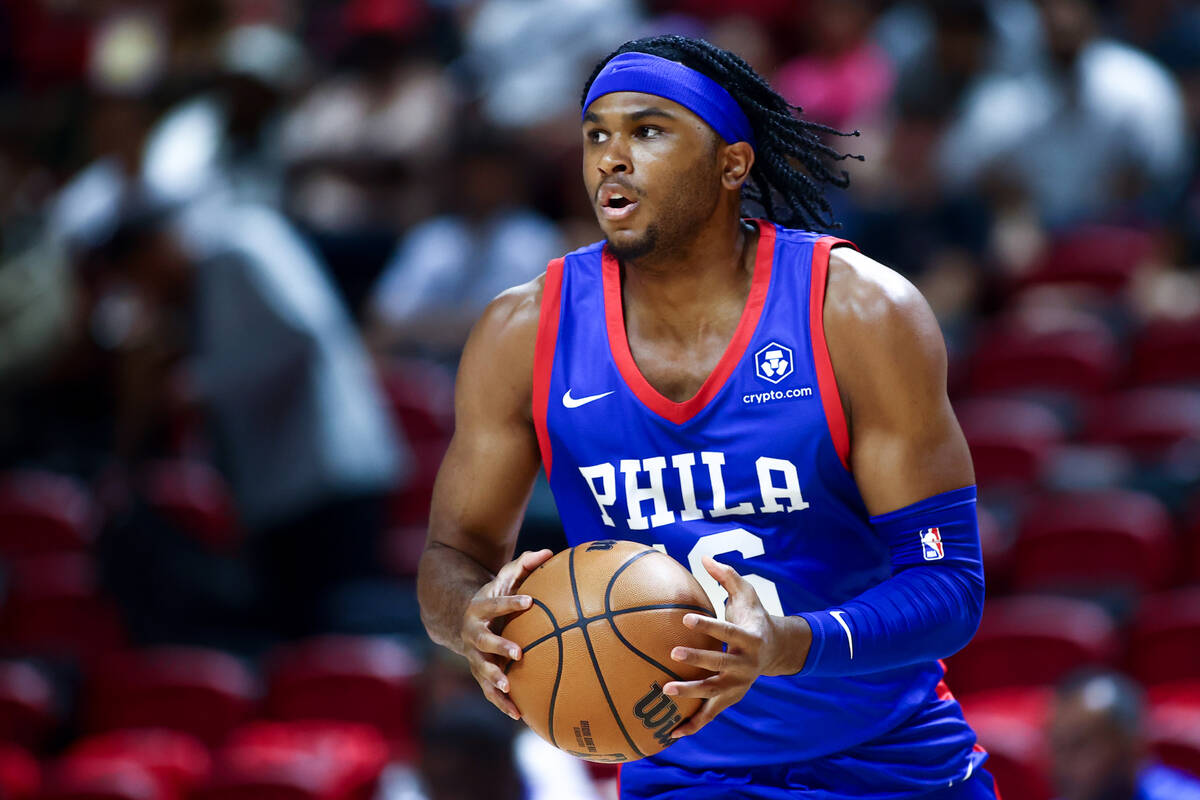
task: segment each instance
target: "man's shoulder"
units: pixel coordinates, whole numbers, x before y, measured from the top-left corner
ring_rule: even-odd
[[[827,282],[824,305],[826,320],[843,318],[846,323],[888,327],[914,321],[914,317],[933,316],[927,303],[917,288],[901,274],[851,247],[835,247],[830,251]]]
[[[539,322],[542,301],[548,272],[544,271],[528,282],[510,288],[493,298],[485,309],[475,327],[477,331],[486,331],[490,337],[501,336],[519,336],[536,331]]]
[[[851,405],[857,392],[879,393],[880,387],[898,385],[914,380],[936,382],[944,379],[946,353],[939,325],[929,305],[915,286],[900,274],[852,248],[836,248],[831,250],[822,321],[837,380],[849,392]]]
[[[494,401],[504,403],[504,397],[515,397],[514,407],[527,411],[546,275],[543,273],[532,280],[504,291],[490,302],[473,328],[466,344],[459,367],[459,385],[476,385],[484,387]],[[505,392],[504,387],[520,387],[513,392]]]

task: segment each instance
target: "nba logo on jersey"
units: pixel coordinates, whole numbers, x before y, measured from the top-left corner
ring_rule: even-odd
[[[942,560],[944,553],[943,545],[938,527],[923,529],[920,533],[920,538],[922,546],[923,556],[926,561]]]
[[[793,372],[792,349],[773,341],[762,348],[756,353],[756,372],[759,377],[772,383],[777,384]]]

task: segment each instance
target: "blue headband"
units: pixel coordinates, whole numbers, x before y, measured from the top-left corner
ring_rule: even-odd
[[[680,63],[656,56],[638,52],[630,52],[618,55],[609,61],[593,81],[583,106],[583,116],[596,98],[610,93],[626,91],[656,95],[676,102],[693,112],[717,132],[726,143],[745,141],[754,146],[755,141],[750,123],[740,106],[724,88],[707,76]]]

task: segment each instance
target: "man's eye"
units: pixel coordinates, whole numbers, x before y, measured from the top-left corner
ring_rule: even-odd
[[[645,138],[656,138],[661,132],[661,130],[652,126],[642,126],[637,129],[638,136]]]
[[[593,143],[601,143],[607,140],[607,133],[599,130],[592,130],[587,132],[586,136],[588,140]]]

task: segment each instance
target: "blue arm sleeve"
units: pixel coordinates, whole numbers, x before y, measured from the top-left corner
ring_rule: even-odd
[[[800,675],[837,676],[876,672],[949,656],[964,647],[978,627],[984,601],[984,583],[976,507],[976,488],[971,486],[937,495],[870,520],[891,551],[893,576],[846,603],[821,611],[800,614],[812,627],[812,645]]]

